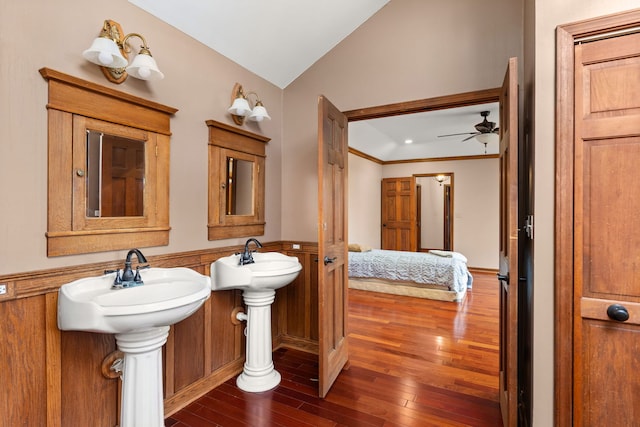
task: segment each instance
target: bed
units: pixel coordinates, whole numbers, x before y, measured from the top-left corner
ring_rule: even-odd
[[[459,302],[464,300],[467,290],[472,288],[473,278],[467,268],[467,259],[461,253],[446,251],[412,252],[373,249],[367,250],[357,250],[351,244],[348,258],[349,288],[448,301],[454,301]]]

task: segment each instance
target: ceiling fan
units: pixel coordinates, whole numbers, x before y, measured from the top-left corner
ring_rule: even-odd
[[[479,113],[483,117],[483,121],[475,125],[476,132],[468,132],[451,134],[441,135],[437,137],[446,137],[462,135],[471,135],[466,138],[462,140],[463,142],[471,139],[479,135],[486,134],[498,134],[499,130],[495,122],[491,122],[486,119],[490,113],[489,111],[483,111]],[[479,139],[480,142],[484,143],[486,149],[486,143]]]

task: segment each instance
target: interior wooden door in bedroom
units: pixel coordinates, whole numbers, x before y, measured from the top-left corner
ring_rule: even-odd
[[[519,232],[518,215],[518,165],[519,161],[518,150],[518,97],[517,58],[510,58],[500,97],[500,195],[499,272],[498,276],[500,284],[500,365],[499,384],[500,404],[504,427],[518,426],[518,294],[520,282],[519,278],[518,237]]]
[[[320,96],[318,107],[319,122],[318,137],[318,179],[319,183],[318,196],[319,221],[318,228],[318,246],[319,360],[319,397],[325,397],[333,383],[347,362],[348,358],[347,331],[348,289],[347,252],[347,163],[348,159],[347,120],[346,116],[325,98]]]
[[[381,249],[389,250],[408,251],[418,251],[417,203],[416,190],[416,179],[413,177],[387,178],[382,179],[381,198],[382,203],[381,220]]]

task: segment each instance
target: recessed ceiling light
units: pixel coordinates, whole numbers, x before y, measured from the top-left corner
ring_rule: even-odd
[[[411,139],[407,139],[403,142],[405,142],[405,144],[409,144],[413,143],[413,140]]]

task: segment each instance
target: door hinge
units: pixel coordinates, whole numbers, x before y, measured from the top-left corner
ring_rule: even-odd
[[[533,240],[534,236],[534,216],[532,215],[528,215],[526,219],[525,225],[524,229],[525,233],[529,239]]]
[[[158,146],[156,143],[155,148],[155,155],[157,159],[158,156]]]

